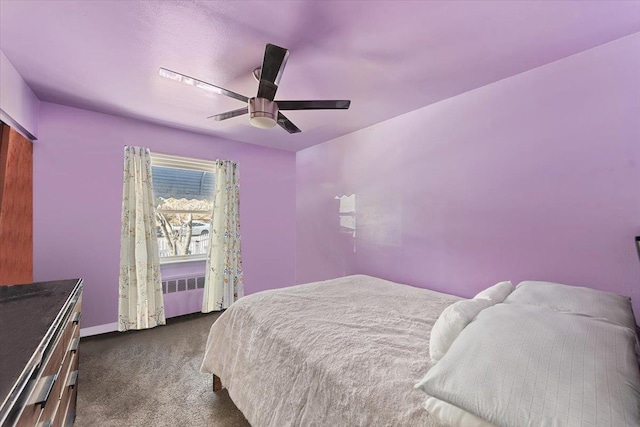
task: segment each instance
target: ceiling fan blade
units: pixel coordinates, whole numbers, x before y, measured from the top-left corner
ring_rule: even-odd
[[[351,100],[311,100],[309,101],[276,101],[279,110],[308,110],[331,109],[349,109]]]
[[[208,118],[212,118],[217,121],[220,121],[235,117],[249,113],[248,112],[248,107],[244,107],[239,109],[238,109],[219,114],[206,117]]]
[[[298,133],[302,131],[286,117],[281,113],[278,113],[278,117],[277,122],[279,126],[280,126],[284,129],[291,134],[294,133]]]
[[[243,102],[248,102],[248,97],[211,84],[164,68],[159,68],[159,75],[163,77],[197,87],[204,90],[233,98]]]
[[[265,50],[263,62],[261,69],[261,74],[257,97],[269,99],[269,100],[273,101],[289,55],[289,51],[287,49],[271,44],[267,44]]]

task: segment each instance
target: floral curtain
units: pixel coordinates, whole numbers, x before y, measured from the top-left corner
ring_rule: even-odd
[[[217,160],[215,170],[216,186],[213,204],[211,243],[207,263],[202,313],[225,309],[244,294],[241,255],[241,240],[239,216],[239,172],[237,164],[227,160]]]
[[[120,258],[118,330],[145,329],[165,324],[165,319],[162,290],[156,227],[151,168],[151,159],[149,149],[137,147],[125,147],[124,154],[123,196]]]

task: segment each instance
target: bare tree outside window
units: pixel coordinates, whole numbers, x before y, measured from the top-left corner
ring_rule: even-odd
[[[193,249],[191,244],[194,237],[200,240],[209,239],[212,207],[212,202],[207,200],[198,200],[176,199],[172,198],[166,199],[160,198],[160,203],[156,206],[158,230],[158,237],[163,237],[169,256],[192,255]]]

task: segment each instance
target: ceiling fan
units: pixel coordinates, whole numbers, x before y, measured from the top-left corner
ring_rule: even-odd
[[[254,75],[259,81],[257,96],[252,98],[231,91],[194,78],[161,67],[159,71],[160,76],[185,83],[211,92],[227,96],[240,101],[247,103],[246,107],[207,117],[219,121],[250,113],[249,123],[259,128],[271,128],[277,124],[290,133],[298,133],[302,131],[279,111],[290,110],[349,109],[351,100],[320,100],[298,101],[286,101],[274,100],[275,95],[289,55],[289,50],[272,44],[267,44],[261,69],[254,70]]]

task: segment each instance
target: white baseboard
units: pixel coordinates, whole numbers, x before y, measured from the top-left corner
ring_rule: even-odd
[[[85,328],[81,328],[80,333],[80,337],[92,336],[116,331],[118,330],[118,322],[106,324]]]
[[[105,324],[80,329],[80,337],[84,337],[97,335],[117,331],[118,329],[118,322],[111,323]],[[183,307],[179,310],[166,311],[166,319],[177,317],[188,314],[198,313],[200,312],[202,296],[199,296],[196,301],[196,304],[191,307]]]

